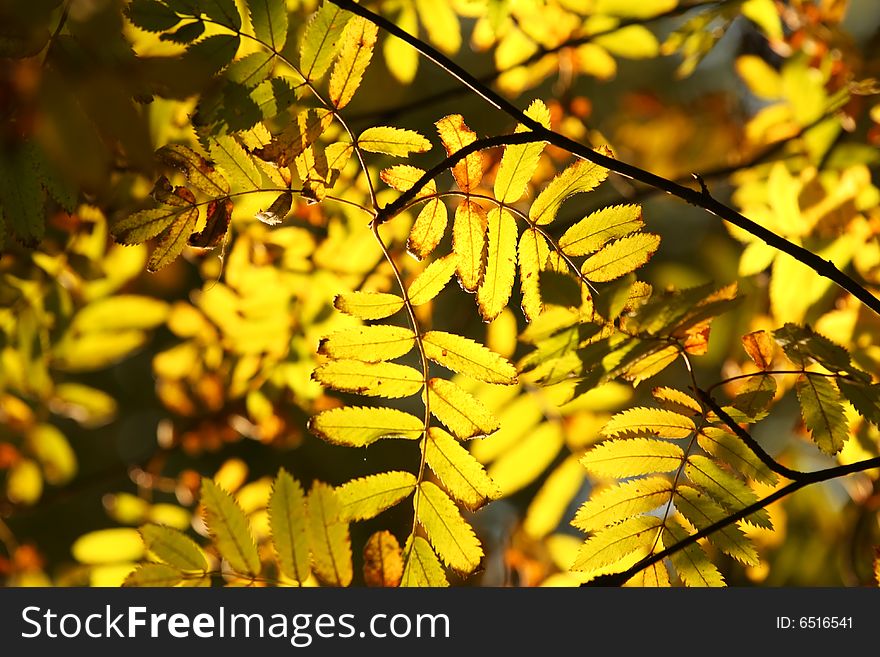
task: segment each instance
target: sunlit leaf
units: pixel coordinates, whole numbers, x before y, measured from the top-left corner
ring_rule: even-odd
[[[178,569],[166,564],[150,563],[140,565],[137,569],[127,576],[123,584],[124,587],[173,587],[181,583],[184,578],[184,574]]]
[[[483,556],[482,548],[471,527],[462,517],[455,504],[444,491],[434,484],[428,481],[420,483],[416,498],[418,522],[423,526],[432,545],[443,562],[453,569],[463,574],[469,574],[478,567]]]
[[[485,270],[485,266],[488,220],[486,213],[479,204],[466,200],[459,205],[456,211],[453,228],[453,251],[456,257],[458,276],[462,286],[467,290],[475,291],[482,281]]]
[[[680,466],[684,457],[683,450],[673,443],[659,440],[636,438],[634,439],[605,441],[590,450],[582,457],[581,462],[589,471],[597,475],[621,478],[659,472],[671,472]]]
[[[411,329],[395,326],[378,325],[374,326],[363,326],[334,333],[319,342],[318,353],[337,359],[353,359],[373,363],[398,358],[411,350],[415,342],[415,335]]]
[[[275,51],[282,51],[287,38],[288,20],[286,3],[269,0],[247,0],[247,5],[252,25],[256,38],[267,44]]]
[[[315,481],[308,495],[308,518],[309,540],[312,551],[312,561],[315,572],[320,579],[333,586],[347,586],[351,583],[353,572],[351,547],[348,524],[340,519],[340,505],[331,486]]]
[[[453,382],[443,379],[431,378],[428,383],[430,410],[455,436],[462,440],[487,435],[498,429],[500,425],[498,419],[477,399]]]
[[[372,534],[365,544],[363,552],[363,563],[364,581],[367,586],[378,587],[396,587],[401,583],[404,567],[401,548],[395,536],[385,529]]]
[[[679,576],[685,585],[689,587],[722,587],[726,585],[724,579],[718,570],[698,543],[694,543],[671,555],[671,560]],[[688,534],[684,529],[675,522],[668,522],[665,531],[674,539],[670,544],[679,542],[687,538]]]
[[[415,306],[421,305],[435,298],[449,282],[456,270],[457,264],[457,259],[454,254],[450,254],[433,262],[410,283],[408,290],[408,295],[411,303]]]
[[[332,443],[359,447],[368,445],[382,438],[395,438],[414,439],[419,437],[424,429],[423,421],[412,415],[395,409],[387,408],[346,407],[326,410],[312,418],[309,423],[310,431]]]
[[[620,205],[604,208],[593,213],[570,227],[559,240],[559,245],[565,253],[571,256],[582,256],[596,251],[613,239],[623,237],[640,229],[643,225],[641,207],[637,205]]]
[[[496,176],[494,186],[494,196],[503,203],[513,203],[519,200],[525,192],[529,181],[532,177],[537,167],[540,156],[544,148],[544,142],[537,142],[532,144],[512,145],[506,146]],[[525,112],[526,116],[538,122],[546,128],[550,129],[550,113],[545,104],[540,100],[535,100]],[[515,131],[517,133],[528,131],[525,126],[518,125]]]
[[[517,381],[516,370],[512,364],[485,347],[467,338],[442,331],[429,331],[423,337],[425,352],[429,358],[449,369],[489,383],[512,384]]]
[[[282,468],[273,482],[271,494],[267,506],[272,542],[278,560],[279,568],[282,574],[301,583],[309,577],[309,554],[308,531],[305,494],[299,482]]]
[[[437,130],[448,155],[453,154],[476,141],[477,135],[465,123],[463,117],[459,114],[454,114],[445,117],[436,123]],[[466,193],[477,188],[482,178],[482,155],[478,151],[467,156],[452,168],[453,177],[461,190]]]
[[[323,76],[329,68],[341,47],[343,32],[352,15],[329,2],[325,2],[308,22],[300,46],[300,69],[307,79],[315,80]]]
[[[835,454],[841,450],[849,436],[840,393],[828,377],[802,375],[797,380],[796,391],[805,425],[810,430],[813,441],[827,454]]]
[[[727,514],[722,508],[707,495],[689,486],[679,485],[676,489],[674,497],[674,503],[677,510],[695,527],[702,529],[724,519]],[[709,540],[722,551],[744,564],[753,565],[760,561],[754,547],[738,527],[734,525],[729,525],[711,534]]]
[[[202,478],[200,502],[204,505],[206,523],[216,546],[221,555],[237,573],[254,576],[259,575],[261,563],[247,518],[238,504],[230,494],[215,484],[211,479]]]
[[[419,536],[413,536],[404,551],[407,556],[400,586],[409,587],[445,587],[449,585],[442,566],[436,554],[426,540]]]
[[[71,547],[71,553],[78,562],[85,564],[97,564],[133,561],[140,559],[144,553],[144,544],[138,531],[132,528],[113,528],[90,532],[79,537]]]
[[[623,435],[635,436],[640,435],[644,436],[649,435],[672,439],[687,438],[695,429],[694,423],[690,418],[668,410],[652,408],[632,408],[615,415],[603,428],[603,433],[607,436],[611,437]]]
[[[584,531],[597,531],[607,526],[650,511],[671,502],[672,482],[664,477],[649,477],[642,479],[635,479],[604,489],[592,497],[580,507],[572,521],[572,525]]]
[[[331,75],[329,90],[330,100],[337,109],[341,109],[349,103],[360,85],[365,71],[370,62],[377,39],[378,28],[372,23],[360,17],[354,17],[349,21],[341,38],[342,42],[341,52]]]
[[[324,385],[338,390],[387,398],[406,397],[417,393],[422,389],[424,381],[422,372],[411,367],[388,362],[372,363],[346,359],[329,361],[317,367],[314,372],[314,379]]]
[[[585,475],[584,469],[575,455],[571,455],[552,471],[530,502],[523,525],[524,531],[530,536],[537,539],[544,537],[558,527],[567,513],[570,505],[583,486]]]
[[[190,538],[178,530],[156,524],[149,524],[140,526],[139,531],[146,549],[166,564],[182,571],[207,571],[208,564],[204,554],[199,546]]]
[[[338,295],[334,301],[334,306],[341,311],[364,320],[381,319],[392,315],[404,307],[404,302],[402,298],[396,295],[387,293],[355,291]]]
[[[707,492],[729,511],[738,511],[757,502],[759,498],[747,485],[734,475],[722,469],[711,459],[698,455],[689,455],[684,470],[685,475],[695,484]],[[773,526],[768,513],[765,509],[761,509],[744,520],[760,528],[772,530]]]
[[[528,320],[532,321],[540,315],[544,308],[540,290],[540,274],[550,252],[550,248],[545,238],[534,228],[529,228],[523,232],[519,242],[518,251],[518,259],[520,270],[520,278],[522,293],[522,309]]]
[[[406,157],[413,153],[419,153],[429,151],[432,144],[423,136],[415,131],[391,127],[373,127],[365,130],[359,135],[357,142],[360,147],[369,152],[386,154],[401,157]]]
[[[588,279],[595,282],[604,282],[613,280],[633,271],[646,263],[658,248],[660,243],[660,236],[650,233],[636,233],[622,238],[606,246],[601,250],[587,259],[582,266],[581,273]]]
[[[660,518],[649,516],[637,516],[601,530],[588,539],[581,548],[571,568],[588,576],[592,576],[606,571],[603,569],[620,561],[639,549],[648,549],[655,538],[662,523]]]
[[[429,439],[426,445],[426,462],[452,497],[468,508],[474,510],[480,508],[488,501],[500,497],[501,492],[477,460],[451,436],[437,427],[431,427],[429,431]]]
[[[492,321],[507,304],[512,291],[516,267],[517,243],[518,232],[515,219],[511,213],[503,209],[493,208],[488,214],[488,241],[486,269],[482,280],[477,290],[477,299],[480,312],[485,321]]]
[[[408,496],[415,490],[417,479],[413,474],[403,471],[391,471],[350,480],[336,489],[336,496],[340,507],[339,520],[366,520],[397,504]]]
[[[448,222],[448,209],[441,199],[431,199],[424,206],[419,213],[411,231],[407,244],[408,250],[419,258],[423,258],[432,252],[443,238]]]
[[[607,177],[609,170],[585,160],[578,160],[553,179],[550,183],[536,198],[529,211],[529,218],[538,225],[543,225],[552,222],[565,200],[578,193],[591,191]]]

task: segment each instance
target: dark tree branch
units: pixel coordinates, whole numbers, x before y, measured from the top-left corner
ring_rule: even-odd
[[[575,155],[622,175],[662,190],[721,218],[750,233],[772,247],[789,255],[807,266],[819,275],[829,279],[854,296],[880,316],[880,299],[840,270],[831,262],[802,247],[791,242],[756,223],[735,210],[700,191],[694,190],[640,168],[597,152],[571,139],[546,128],[523,113],[509,101],[481,83],[471,74],[428,44],[400,29],[395,24],[350,0],[329,0],[334,4],[366,19],[403,40],[469,88],[488,103],[517,120],[532,131],[533,139],[546,141]],[[493,145],[509,143],[502,140]]]

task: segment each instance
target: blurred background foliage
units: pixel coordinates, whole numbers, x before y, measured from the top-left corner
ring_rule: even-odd
[[[197,56],[187,42],[223,33],[214,23],[176,42],[133,26],[119,0],[0,2],[0,246],[0,578],[8,585],[119,584],[144,552],[134,527],[149,521],[205,533],[195,511],[200,476],[210,476],[235,495],[263,539],[270,477],[282,465],[301,481],[336,484],[377,470],[412,467],[412,454],[385,442],[360,450],[333,447],[306,432],[309,416],[342,403],[310,378],[321,337],[356,322],[333,311],[333,298],[346,290],[393,291],[393,277],[361,213],[342,202],[295,200],[282,225],[268,226],[255,218],[278,194],[239,195],[229,235],[216,250],[192,248],[158,273],[146,273],[149,247],[117,245],[109,235],[113,222],[143,205],[159,167],[153,151],[171,142],[200,146],[196,127],[215,86],[223,55]],[[384,0],[364,3],[432,44],[525,108],[534,97],[548,102],[553,129],[581,141],[611,144],[617,157],[674,180],[700,173],[715,195],[773,231],[822,254],[875,290],[880,286],[880,212],[878,208],[880,5],[870,0],[731,0],[712,2],[596,0]],[[745,302],[714,322],[707,354],[694,359],[699,380],[712,383],[753,368],[739,342],[741,334],[802,321],[851,350],[855,362],[867,372],[880,372],[880,321],[856,301],[789,257],[681,202],[616,176],[579,204],[566,205],[553,228],[557,235],[589,211],[612,203],[641,202],[648,227],[662,236],[662,247],[641,276],[656,289],[738,281]],[[483,571],[469,585],[575,584],[567,570],[582,539],[568,522],[593,485],[577,461],[612,413],[648,395],[613,383],[558,409],[539,389],[524,386],[478,394],[502,421],[502,430],[471,449],[505,494],[471,518],[487,550]],[[880,544],[880,489],[875,471],[813,487],[769,508],[777,531],[753,530],[763,564],[747,568],[721,557],[718,565],[730,585],[860,585],[872,581],[872,546]],[[381,35],[378,55],[345,115],[356,130],[386,123],[434,134],[433,122],[448,113],[460,113],[480,136],[514,128],[398,40]],[[417,311],[424,326],[471,336],[512,360],[526,352],[516,335],[527,326],[520,311],[506,310],[488,326],[481,322],[465,292],[453,286]],[[807,439],[791,394],[792,381],[782,381],[773,413],[754,430],[772,454],[789,466],[811,469],[830,463]],[[848,462],[877,453],[877,428],[853,421],[854,433],[838,460]],[[405,529],[411,518],[398,508],[353,530],[356,546],[379,527]],[[298,35],[318,3],[290,0],[290,33]],[[550,146],[533,183],[547,181],[568,155]],[[347,197],[364,203],[365,190],[349,167],[340,173]],[[403,245],[414,216],[383,227],[389,239]],[[651,384],[687,386],[683,369],[670,367]],[[394,258],[407,278],[425,267],[401,249]],[[244,38],[227,48],[239,59],[258,50]],[[412,156],[415,165],[430,166],[437,154]]]

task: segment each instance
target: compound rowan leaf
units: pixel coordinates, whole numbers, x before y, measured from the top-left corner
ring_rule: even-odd
[[[391,408],[342,407],[324,411],[310,419],[309,428],[315,434],[331,443],[359,447],[365,446],[383,438],[415,439],[420,437],[424,429],[423,421],[410,414]]]
[[[206,524],[219,553],[236,573],[257,577],[260,571],[260,557],[247,518],[239,505],[231,495],[208,478],[202,478],[200,502],[204,506]]]
[[[270,0],[246,0],[251,22],[256,38],[271,47],[274,51],[279,52],[283,49],[287,39],[288,25],[287,3]]]
[[[419,213],[408,238],[407,247],[410,252],[420,259],[424,258],[434,250],[444,236],[448,222],[448,210],[442,200],[434,198],[428,201]]]
[[[397,295],[386,293],[357,291],[338,295],[334,301],[334,307],[340,311],[363,320],[373,320],[385,318],[399,311],[404,305],[403,299]]]
[[[333,489],[325,483],[315,481],[307,497],[309,543],[311,547],[312,559],[315,574],[328,585],[344,587],[350,584],[353,576],[352,557],[348,523],[340,519],[340,504]]]
[[[378,28],[372,23],[361,17],[353,17],[348,23],[342,36],[342,46],[340,54],[331,74],[329,89],[329,96],[332,103],[337,109],[343,108],[350,102],[361,83],[364,73],[372,58],[374,46],[377,40]]]
[[[480,463],[450,435],[437,427],[430,427],[429,432],[429,439],[426,445],[426,462],[452,497],[469,509],[476,510],[489,501],[501,497],[501,492]]]
[[[484,321],[492,321],[506,306],[512,292],[516,268],[517,242],[518,233],[515,219],[512,214],[505,209],[493,208],[488,214],[488,238],[487,261],[484,275],[477,291],[477,300],[479,309]]]
[[[430,410],[455,436],[462,440],[488,435],[497,430],[500,426],[498,419],[476,398],[451,381],[432,377],[428,382]]]
[[[447,284],[454,274],[457,266],[457,259],[454,254],[450,254],[431,263],[411,282],[408,288],[408,294],[411,304],[415,306],[421,305],[435,298]]]
[[[538,225],[544,225],[552,222],[563,203],[574,194],[591,191],[607,177],[609,170],[585,160],[578,160],[553,179],[549,184],[536,198],[529,211],[529,217],[532,222]]]
[[[618,205],[604,208],[592,213],[569,228],[559,240],[559,246],[569,256],[582,256],[596,251],[612,240],[628,235],[641,229],[644,224],[641,207],[637,205]]]
[[[663,409],[639,407],[626,410],[613,416],[603,429],[603,434],[609,437],[614,437],[622,434],[635,436],[640,435],[649,435],[672,439],[686,438],[696,429],[692,419],[678,413]]]
[[[511,385],[517,382],[516,369],[510,362],[483,346],[467,338],[442,331],[429,331],[423,337],[423,343],[427,357],[448,369],[485,382]]]
[[[351,13],[344,11],[329,1],[322,5],[309,21],[303,35],[300,47],[300,70],[307,80],[317,80],[325,74],[338,53],[342,42],[342,36],[347,24],[352,17]]]
[[[674,443],[659,440],[637,438],[633,439],[605,441],[591,449],[581,458],[581,462],[587,470],[599,476],[622,478],[636,476],[658,472],[671,472],[679,467],[684,457],[684,452]]]
[[[494,194],[496,199],[507,204],[516,202],[522,197],[538,165],[540,156],[545,146],[545,141],[528,144],[506,145],[496,176],[494,184]],[[550,130],[550,112],[546,105],[540,100],[534,100],[524,114]],[[529,131],[527,127],[519,124],[514,132],[518,133]]]
[[[823,452],[832,455],[840,451],[848,438],[848,427],[839,391],[828,377],[801,375],[798,379],[795,387],[805,425],[810,430],[812,439]]]
[[[581,273],[588,279],[595,282],[605,282],[613,280],[631,272],[645,264],[658,249],[660,242],[660,237],[652,233],[637,233],[617,240],[606,246],[586,260],[581,267]]]
[[[410,537],[410,541],[404,551],[407,556],[400,586],[409,587],[448,587],[448,582],[444,570],[436,554],[427,541],[419,536]]]
[[[176,568],[165,564],[153,563],[147,563],[141,565],[126,577],[122,585],[124,587],[173,587],[183,582],[185,574]]]
[[[590,577],[609,572],[614,572],[618,568],[608,569],[638,550],[649,550],[657,535],[659,529],[662,525],[662,519],[651,516],[637,516],[601,530],[588,539],[581,547],[571,569]]]
[[[187,244],[196,227],[199,216],[199,209],[194,204],[175,217],[174,221],[159,234],[157,243],[147,264],[147,269],[152,272],[158,271],[175,260]]]
[[[486,246],[486,234],[488,226],[487,214],[479,204],[466,200],[460,204],[456,210],[453,228],[453,249],[457,262],[457,271],[459,279],[463,288],[469,291],[475,291],[482,281],[485,270]]]
[[[702,529],[722,520],[729,514],[705,493],[687,485],[679,485],[676,489],[673,500],[676,508],[687,521],[698,529]],[[756,565],[759,561],[756,550],[740,529],[734,525],[728,525],[710,534],[709,540],[723,552],[747,565]]]
[[[403,471],[392,471],[351,480],[336,488],[336,496],[340,506],[339,519],[347,521],[352,520],[365,520],[374,517],[385,510],[399,503],[413,492],[418,482],[413,474]]]
[[[665,477],[648,477],[625,482],[604,489],[592,497],[579,508],[571,524],[586,532],[598,531],[607,526],[650,511],[671,502],[672,482]]]
[[[145,548],[163,562],[181,571],[205,571],[209,567],[204,554],[199,546],[190,538],[178,530],[161,525],[153,524],[140,526],[139,531],[144,542]]]
[[[374,363],[397,358],[409,352],[415,343],[415,334],[408,328],[384,325],[358,327],[337,332],[321,340],[318,349],[318,353],[334,359],[351,359]]]
[[[444,117],[435,124],[439,135],[448,155],[452,155],[475,141],[478,135],[465,124],[463,117],[458,113]],[[475,190],[479,185],[482,178],[483,163],[481,153],[477,152],[468,155],[452,168],[452,174],[461,191],[467,193]]]
[[[223,175],[218,172],[200,155],[187,146],[180,144],[167,144],[156,151],[156,157],[165,164],[183,172],[190,183],[197,189],[212,197],[222,196],[228,194],[230,190],[229,183]]]
[[[693,543],[671,555],[671,560],[679,576],[684,584],[689,587],[725,587],[724,578],[709,558],[699,543]],[[674,520],[667,523],[664,533],[668,533],[673,539],[673,544],[680,542],[688,537],[688,532]]]
[[[404,568],[402,550],[395,536],[385,529],[372,534],[365,544],[363,552],[363,571],[365,585],[373,587],[398,587],[401,581]]]
[[[550,248],[546,240],[536,228],[529,228],[523,232],[519,242],[518,251],[518,259],[520,270],[520,279],[522,295],[522,309],[528,321],[533,321],[543,312],[544,306],[540,291],[540,275],[550,253]]]
[[[304,582],[309,577],[309,545],[306,500],[302,485],[281,467],[273,483],[267,506],[269,526],[272,542],[278,561],[279,569],[283,575],[300,583]]]
[[[420,484],[416,498],[417,521],[422,525],[432,545],[443,562],[454,570],[464,575],[472,573],[479,566],[483,553],[480,543],[469,524],[464,520],[455,504],[446,493],[435,484],[425,481]]]
[[[375,153],[381,153],[399,157],[407,157],[412,153],[422,153],[431,149],[431,143],[423,136],[416,131],[392,127],[370,127],[361,133],[357,140],[357,144],[364,150]]]
[[[758,501],[757,495],[738,477],[722,468],[714,460],[698,455],[690,455],[685,463],[684,472],[688,479],[709,494],[729,511],[736,512]],[[745,521],[762,528],[772,530],[773,526],[769,514],[766,509],[761,509],[744,519]]]
[[[388,362],[370,363],[348,359],[330,361],[317,366],[312,377],[323,385],[342,391],[388,398],[396,398],[414,395],[422,389],[424,381],[422,373],[411,367]]]

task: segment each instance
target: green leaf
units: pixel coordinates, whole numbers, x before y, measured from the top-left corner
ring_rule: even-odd
[[[476,510],[489,501],[501,497],[501,492],[479,462],[450,435],[436,427],[430,427],[429,432],[429,439],[425,447],[426,462],[452,497],[469,509]]]
[[[232,496],[208,478],[202,478],[200,501],[205,507],[205,520],[209,531],[220,554],[235,572],[256,577],[260,571],[260,558],[247,518],[241,508]]]
[[[376,25],[359,16],[351,19],[345,29],[342,39],[343,44],[341,52],[332,72],[329,87],[329,97],[332,104],[338,109],[342,109],[350,102],[361,83],[364,73],[372,58],[374,46],[377,40],[378,29]]]
[[[367,151],[375,153],[382,153],[399,157],[407,157],[412,153],[422,153],[431,149],[431,143],[423,136],[416,131],[390,127],[372,127],[363,131],[357,139],[358,146]]]
[[[778,481],[778,477],[736,436],[724,430],[713,427],[703,427],[697,435],[697,440],[700,447],[713,456],[747,477],[772,486]]]
[[[394,314],[404,307],[404,302],[402,298],[396,295],[387,293],[355,291],[338,295],[334,301],[334,306],[337,310],[364,320],[382,319]]]
[[[840,394],[829,377],[801,375],[798,379],[796,385],[797,396],[800,403],[802,416],[813,440],[823,452],[832,455],[840,451],[848,438],[848,427]]]
[[[271,74],[275,59],[275,54],[261,51],[245,56],[231,63],[225,72],[226,79],[250,89],[254,88],[265,80]]]
[[[353,574],[351,548],[348,523],[340,520],[340,505],[333,488],[316,480],[313,484],[308,496],[308,516],[309,540],[312,550],[312,557],[315,572],[320,579],[333,586],[348,586],[351,582]]]
[[[445,379],[431,378],[428,382],[430,409],[437,419],[447,426],[452,433],[460,439],[464,440],[487,435],[497,430],[500,426],[498,419],[477,399],[454,383]]]
[[[603,429],[603,434],[609,437],[614,437],[623,434],[634,436],[641,435],[657,436],[662,438],[679,439],[688,437],[695,429],[694,421],[688,417],[668,410],[653,408],[645,408],[639,407],[626,410],[613,416]]]
[[[267,507],[269,524],[272,541],[278,560],[279,568],[282,574],[301,583],[309,577],[309,553],[308,532],[305,494],[299,482],[281,467],[273,483]]]
[[[513,203],[519,200],[526,191],[527,186],[537,168],[540,157],[546,142],[536,142],[536,143],[506,146],[495,178],[494,189],[495,198],[504,203]],[[524,114],[538,122],[546,128],[550,129],[550,115],[549,110],[541,100],[534,100]],[[530,130],[519,124],[514,132],[519,133]]]
[[[447,284],[455,272],[457,265],[457,261],[453,253],[431,262],[410,284],[407,291],[411,304],[415,306],[421,305],[435,298]]]
[[[205,23],[201,20],[197,20],[183,25],[173,32],[160,34],[159,40],[162,41],[168,41],[179,44],[188,44],[199,38],[205,31]]]
[[[212,197],[224,196],[230,192],[229,182],[219,173],[200,155],[188,147],[180,144],[168,144],[157,150],[156,155],[159,160],[168,166],[175,168],[183,172],[190,183],[199,190]]]
[[[721,587],[725,586],[724,578],[706,554],[701,545],[694,543],[674,553],[670,558],[679,576],[684,584],[689,587]],[[669,534],[673,539],[674,543],[668,543],[669,547],[687,538],[689,533],[676,522],[672,521],[667,523],[664,535]]]
[[[221,136],[210,139],[210,148],[211,156],[228,176],[235,188],[240,190],[261,189],[263,180],[262,176],[251,158],[240,144],[232,136]]]
[[[582,256],[596,251],[612,240],[626,236],[641,229],[644,224],[642,217],[642,208],[637,205],[618,205],[604,208],[594,212],[570,227],[559,240],[559,245],[566,254],[573,257]]]
[[[467,338],[442,331],[429,331],[423,337],[423,344],[427,357],[449,369],[488,383],[511,385],[517,382],[516,368],[505,359],[483,346]]]
[[[152,272],[158,271],[175,260],[187,244],[189,238],[195,230],[200,212],[197,206],[191,206],[177,216],[172,224],[165,228],[158,237],[158,241],[147,264],[147,269]]]
[[[777,388],[776,382],[772,375],[764,374],[751,377],[738,391],[732,405],[749,417],[756,418],[769,407],[775,396]]]
[[[416,499],[416,509],[418,521],[424,528],[433,547],[446,565],[464,575],[472,573],[479,565],[483,555],[479,540],[474,535],[472,527],[464,520],[455,504],[444,491],[434,484],[428,481],[420,483]]]
[[[123,583],[122,587],[173,587],[183,582],[183,573],[179,570],[169,565],[154,563],[143,564],[127,576]]]
[[[318,347],[318,353],[336,359],[353,359],[373,363],[397,358],[409,352],[415,343],[415,335],[411,329],[402,327],[383,325],[357,327],[337,332],[321,340]]]
[[[146,31],[156,33],[163,32],[175,26],[181,19],[174,11],[164,3],[153,0],[133,0],[126,8],[126,14],[133,24]]]
[[[679,467],[684,457],[684,452],[674,443],[652,439],[636,438],[634,439],[605,441],[594,447],[582,457],[581,462],[589,471],[599,476],[622,478],[660,472],[671,472]]]
[[[578,160],[553,179],[550,183],[536,198],[529,211],[529,219],[538,225],[544,225],[552,222],[563,203],[574,194],[591,191],[607,177],[609,170],[585,160]]]
[[[598,531],[607,526],[653,510],[671,501],[672,482],[664,477],[649,477],[625,482],[602,490],[592,497],[579,508],[571,524],[586,532]]]
[[[284,47],[287,38],[288,24],[287,6],[285,1],[273,0],[246,0],[251,22],[256,38],[269,45],[274,51],[281,51]]]
[[[148,524],[138,528],[146,548],[162,561],[178,570],[185,571],[205,571],[209,568],[204,554],[199,546],[190,538],[178,530],[155,524]]]
[[[342,407],[324,411],[309,420],[309,429],[315,434],[331,443],[359,447],[363,447],[383,438],[418,439],[425,428],[422,420],[408,413],[390,408]]]
[[[675,489],[674,502],[676,508],[687,521],[698,529],[702,529],[722,520],[730,514],[712,500],[709,496],[690,486],[680,485]],[[739,528],[734,525],[729,525],[711,534],[709,539],[718,549],[746,565],[754,565],[760,562],[754,547]]]
[[[424,381],[422,372],[411,367],[388,362],[369,363],[353,360],[335,360],[324,363],[315,369],[313,378],[322,384],[337,390],[386,398],[396,398],[414,395],[422,389]]]
[[[809,328],[791,323],[787,323],[781,328],[773,331],[773,336],[782,347],[787,357],[794,363],[804,368],[812,362],[816,362],[832,372],[847,372],[865,378],[865,373],[852,370],[850,356],[845,349]]]
[[[0,157],[0,207],[3,211],[4,218],[12,229],[15,236],[25,244],[32,246],[42,239],[45,231],[45,221],[43,209],[44,201],[44,194],[33,168],[28,164],[26,150],[5,148]]]
[[[840,377],[837,381],[840,390],[863,417],[875,425],[880,426],[880,384],[859,385]]]
[[[200,3],[200,10],[207,16],[218,23],[227,27],[234,31],[239,31],[242,25],[242,20],[236,5],[235,0],[211,0],[207,2]]]
[[[637,516],[601,530],[585,542],[580,549],[571,569],[583,573],[591,578],[597,575],[622,570],[630,564],[622,565],[620,562],[637,551],[649,551],[662,525],[662,519],[651,516]]]
[[[415,490],[417,479],[413,474],[403,471],[391,471],[351,480],[336,488],[336,496],[340,505],[339,519],[347,521],[352,520],[364,520],[372,518],[406,498]]]
[[[484,275],[477,291],[477,302],[483,320],[488,322],[497,317],[506,306],[512,291],[516,268],[517,244],[518,232],[515,217],[505,209],[493,208],[488,214],[488,238],[487,261]]]
[[[738,511],[758,501],[757,495],[746,484],[733,474],[721,468],[711,459],[698,455],[690,455],[685,465],[684,473],[692,482],[712,496],[728,510],[732,512]],[[766,509],[761,509],[747,517],[744,521],[771,531],[773,527],[769,514]]]
[[[339,51],[343,32],[352,15],[329,2],[325,2],[312,17],[307,24],[300,46],[300,69],[307,80],[313,81],[322,77],[329,68]]]
[[[411,545],[404,549],[407,557],[401,582],[402,587],[447,587],[448,583],[442,566],[437,556],[425,539],[419,536],[411,537]]]
[[[636,233],[622,238],[612,243],[587,259],[582,265],[581,272],[587,279],[596,282],[605,282],[613,280],[631,272],[645,264],[658,249],[660,242],[660,236],[650,233]]]

